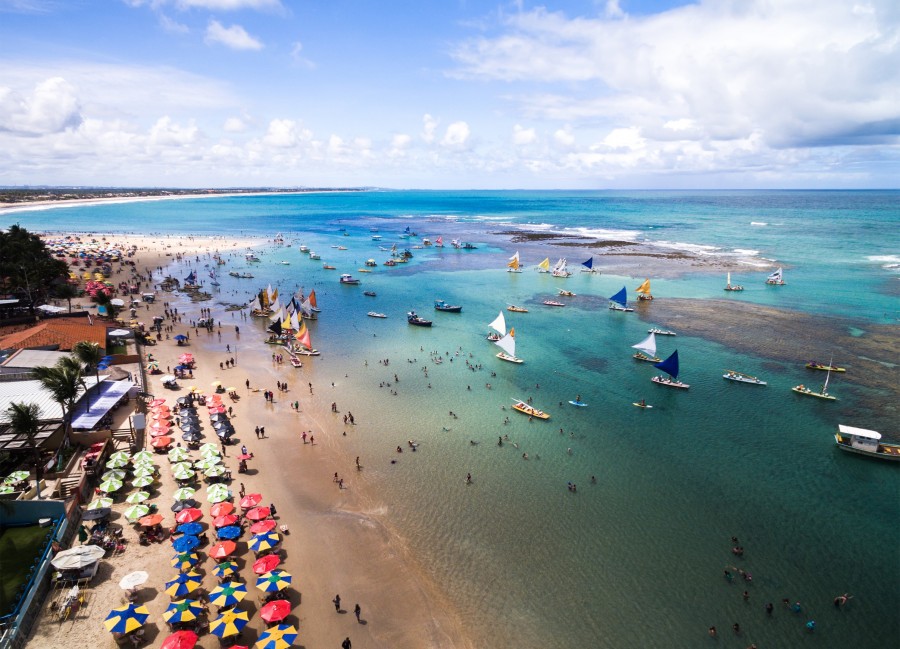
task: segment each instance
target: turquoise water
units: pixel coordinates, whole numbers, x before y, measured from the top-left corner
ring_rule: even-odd
[[[160,233],[243,233],[271,237],[280,230],[293,246],[262,248],[254,280],[222,279],[222,297],[228,301],[269,282],[285,291],[315,288],[323,313],[310,332],[323,355],[305,364],[304,379],[355,396],[349,406],[359,423],[351,433],[364,461],[371,510],[384,516],[462,612],[464,623],[490,647],[705,647],[707,626],[718,626],[721,646],[889,647],[898,645],[900,481],[896,466],[841,454],[832,443],[836,423],[852,423],[860,414],[848,389],[837,404],[795,397],[789,387],[810,377],[794,360],[764,361],[696,337],[658,338],[660,356],[678,348],[687,393],[651,385],[652,366],[632,361],[630,346],[646,337],[647,324],[635,315],[609,312],[604,297],[643,278],[577,274],[564,281],[527,271],[519,275],[503,273],[504,260],[518,247],[489,233],[526,225],[564,232],[587,231],[728,256],[748,270],[732,276],[748,289],[735,299],[857,319],[860,330],[873,323],[897,323],[899,192],[380,192],[192,200],[96,206],[20,213],[7,217],[30,229],[139,230],[144,222]],[[377,227],[385,245],[417,243],[398,238],[407,225],[425,237],[476,241],[478,251],[415,249],[411,264],[356,274],[366,257],[385,260],[369,229]],[[515,329],[522,366],[500,362],[484,337],[488,324],[508,302],[528,307],[529,314],[503,313]],[[653,283],[657,296],[722,298],[723,277],[703,271]],[[553,418],[535,423],[509,409],[512,397],[531,398]],[[775,290],[763,286],[763,257],[784,265],[789,285]],[[727,366],[767,378],[768,387],[737,385],[720,378]],[[561,310],[541,306],[563,284],[579,295]],[[309,245],[340,270],[327,272],[298,252],[299,242]],[[431,330],[408,327],[402,317],[412,307],[436,322]],[[752,572],[752,584],[725,582],[721,572],[730,565]],[[525,265],[564,253],[532,244]],[[459,315],[433,312],[436,297],[465,306]],[[337,285],[338,272],[353,272],[364,281],[358,288]],[[834,610],[832,597],[848,591],[855,596],[847,610]],[[781,608],[784,597],[803,603],[800,616]],[[747,550],[742,560],[730,554],[733,534]],[[417,453],[393,451],[411,438],[421,443]],[[897,421],[883,421],[880,431],[897,435]],[[385,321],[364,317],[372,309],[389,314]],[[569,260],[581,261],[583,249],[567,249]],[[770,620],[762,609],[768,600],[777,606]],[[808,618],[818,622],[814,635],[803,629]],[[643,396],[654,410],[629,405]],[[431,350],[443,355],[443,364],[428,362]],[[567,405],[579,393],[588,408]],[[738,639],[729,630],[734,621],[744,629]]]

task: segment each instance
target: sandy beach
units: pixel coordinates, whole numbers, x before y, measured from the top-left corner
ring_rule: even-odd
[[[235,476],[230,488],[236,497],[242,482],[247,493],[262,493],[264,502],[276,504],[279,524],[289,528],[283,544],[283,568],[295,576],[291,593],[292,614],[286,621],[299,627],[298,647],[337,647],[348,636],[356,647],[474,647],[460,620],[399,539],[370,509],[379,498],[365,489],[365,458],[361,458],[362,470],[356,470],[354,437],[371,433],[362,421],[345,429],[330,408],[331,398],[292,381],[292,367],[273,363],[270,350],[246,328],[244,341],[234,329],[241,319],[208,301],[178,308],[182,323],[165,320],[178,333],[190,333],[189,345],[179,348],[171,338],[146,349],[166,368],[184,351],[194,354],[197,364],[193,380],[182,381],[178,394],[163,389],[157,377],[150,377],[149,391],[171,404],[192,385],[211,393],[214,380],[238,388],[239,400],[232,404],[236,435],[224,463]],[[170,564],[173,552],[169,542],[139,546],[135,528],[121,514],[129,505],[117,501],[111,521],[122,526],[128,543],[124,553],[103,561],[84,608],[64,623],[57,620],[46,603],[29,639],[28,647],[67,647],[114,643],[102,624],[110,609],[124,602],[118,580],[134,570],[147,570],[151,579],[139,590],[138,599],[151,610],[143,646],[158,647],[170,633],[161,615],[171,600],[163,591],[165,582],[177,574]],[[127,247],[137,245],[136,267],[140,272],[170,265],[177,254],[202,257],[217,251],[230,255],[260,241],[213,238],[159,238],[131,235],[106,237],[107,242]],[[251,612],[251,622],[241,635],[241,643],[252,645],[266,625],[256,614],[263,594],[253,588],[252,553],[246,546],[246,535],[239,546],[240,575],[252,591],[242,606]],[[165,454],[157,456],[161,474],[149,502],[156,503],[168,529],[174,524],[172,492],[177,489]],[[214,334],[191,329],[188,322],[199,317],[200,307],[208,307],[221,325]],[[159,291],[155,303],[142,307],[137,317],[151,323],[153,315],[163,315],[167,294]],[[206,546],[199,549],[206,593],[216,586]],[[236,456],[243,443],[255,456],[247,474],[238,474]],[[199,522],[212,526],[202,487],[197,494],[205,515]],[[220,646],[217,636],[205,635],[197,646],[209,648]],[[116,284],[129,278],[128,271],[119,270],[108,280]],[[341,394],[341,410],[353,407],[352,395]],[[237,355],[235,368],[219,369],[222,362]],[[332,600],[339,593],[343,602],[341,613],[336,613]],[[261,389],[276,392],[273,403],[265,402]],[[315,436],[315,444],[302,443],[303,430]],[[289,382],[289,392],[277,391],[276,380]],[[265,427],[266,439],[255,438],[254,427]],[[363,609],[358,623],[352,612],[356,603]],[[332,480],[335,471],[344,479],[342,489]],[[165,275],[156,270],[152,277],[155,284]],[[207,421],[203,427],[208,439],[213,436]],[[290,406],[299,400],[300,413]]]

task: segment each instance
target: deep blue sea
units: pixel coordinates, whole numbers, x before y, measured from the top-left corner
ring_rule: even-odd
[[[678,348],[686,393],[652,385],[653,367],[631,360],[631,346],[646,337],[647,324],[635,315],[607,311],[605,298],[625,285],[630,293],[647,275],[642,271],[593,275],[576,272],[586,249],[568,248],[575,275],[563,281],[530,270],[545,256],[559,257],[559,248],[514,244],[496,232],[523,229],[642,242],[735,263],[732,279],[747,289],[727,298],[854,320],[862,334],[868,325],[897,325],[900,314],[900,192],[723,191],[719,192],[477,192],[375,191],[121,203],[6,213],[3,220],[37,231],[152,232],[164,236],[202,234],[284,236],[289,246],[260,243],[253,281],[221,277],[220,301],[241,301],[269,282],[283,294],[315,287],[322,313],[310,330],[321,356],[304,364],[304,380],[346,386],[358,421],[372,515],[382,516],[460,611],[467,626],[490,647],[748,647],[900,647],[900,466],[842,454],[833,444],[837,423],[856,423],[853,395],[835,377],[830,390],[843,398],[834,404],[796,397],[789,387],[810,378],[799,359],[762,360],[695,337],[657,338],[661,356]],[[702,265],[653,282],[657,298],[723,298],[724,274]],[[515,330],[520,366],[501,362],[483,335],[501,309]],[[513,398],[529,398],[553,418],[533,422],[509,409]],[[767,379],[768,387],[741,386],[721,379],[729,366]],[[579,295],[567,308],[551,309],[539,304],[563,286]],[[392,243],[413,251],[411,263],[393,268],[382,266]],[[409,328],[403,314],[413,308],[435,321],[432,329]],[[766,287],[763,282],[772,264],[784,266],[787,287]],[[521,246],[525,273],[505,273],[506,259]],[[431,304],[438,298],[464,306],[461,314],[436,313]],[[394,448],[411,438],[421,445],[393,466]],[[338,269],[330,272],[299,251],[300,243],[310,247]],[[752,582],[724,580],[727,565],[752,573]],[[832,598],[847,591],[854,596],[845,611],[833,608]],[[359,276],[363,286],[339,286],[341,271]],[[476,251],[450,248],[453,237],[476,244]],[[896,421],[881,421],[886,436],[900,437]],[[799,615],[782,608],[782,598],[802,602]],[[742,559],[731,554],[732,535],[746,548]],[[239,254],[224,269],[249,270]],[[357,273],[369,257],[379,263],[370,274]],[[508,303],[526,306],[527,315],[505,312]],[[424,236],[447,247],[416,248]],[[640,397],[655,405],[651,411],[631,407]],[[710,624],[721,631],[718,642],[706,636]],[[369,310],[384,312],[388,319],[366,318]],[[567,405],[578,393],[587,408]],[[776,606],[770,618],[762,608],[769,600]],[[823,339],[823,355],[835,350]],[[407,226],[418,236],[402,238]]]

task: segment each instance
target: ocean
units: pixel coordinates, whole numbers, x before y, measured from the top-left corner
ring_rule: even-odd
[[[898,325],[900,191],[518,192],[376,191],[210,198],[94,205],[8,213],[4,220],[35,231],[150,232],[164,236],[221,234],[263,237],[255,265],[235,253],[221,269],[253,272],[254,280],[220,276],[217,302],[242,302],[268,283],[284,294],[315,288],[322,313],[309,329],[321,356],[304,363],[303,379],[351,393],[356,418],[370,515],[381,517],[462,614],[463,623],[488,647],[695,647],[711,642],[706,629],[715,624],[723,647],[887,647],[900,645],[900,531],[900,476],[897,465],[844,454],[833,445],[838,423],[873,426],[889,437],[900,437],[896,418],[860,410],[858,393],[833,374],[829,390],[841,397],[835,404],[796,396],[790,386],[816,380],[799,358],[762,358],[696,336],[657,337],[661,358],[678,349],[686,392],[652,385],[653,366],[631,359],[631,346],[646,337],[655,305],[669,298],[729,299],[852,324],[854,335],[865,336],[868,328]],[[603,257],[603,248],[559,245],[560,240],[510,242],[512,230],[651,245],[656,257]],[[502,362],[485,336],[488,324],[502,311],[515,332],[521,366]],[[657,300],[632,314],[608,311],[606,298],[625,286],[630,294],[649,275]],[[531,270],[544,257],[568,256],[572,277],[563,281]],[[534,422],[510,409],[514,398],[532,398],[552,419]],[[769,386],[738,385],[721,379],[725,367],[762,377]],[[832,341],[822,339],[821,359],[853,367]],[[392,244],[415,255],[405,266],[383,267]],[[563,287],[577,294],[561,309],[541,305]],[[723,297],[725,262],[745,291]],[[431,329],[411,327],[404,320],[411,308],[435,322]],[[765,286],[764,279],[774,266],[783,266],[787,286]],[[330,272],[298,250],[306,244],[338,269]],[[433,311],[435,298],[464,306],[460,315]],[[519,249],[525,271],[505,273],[506,260]],[[592,254],[603,273],[580,273],[577,268]],[[337,276],[344,271],[362,279],[362,286],[339,286]],[[724,579],[724,569],[752,573],[752,581]],[[831,600],[846,591],[854,598],[840,611]],[[784,598],[802,603],[800,614],[783,608]],[[742,558],[731,554],[733,535],[746,550]],[[451,239],[472,242],[475,250],[453,249]],[[370,257],[379,264],[369,274],[357,272]],[[414,247],[441,236],[446,247]],[[239,353],[257,351],[247,335]],[[509,303],[527,307],[528,313],[506,312]],[[370,309],[388,314],[386,320],[365,317]],[[278,231],[290,246],[270,243]],[[766,601],[776,604],[771,618],[763,611]],[[652,411],[631,406],[644,397]],[[568,405],[579,394],[587,408]],[[736,322],[753,330],[765,322]],[[257,322],[262,355],[263,322]]]

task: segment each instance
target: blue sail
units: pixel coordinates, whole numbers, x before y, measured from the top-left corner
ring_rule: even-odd
[[[587,261],[583,261],[581,265],[591,270],[593,269],[593,257],[590,257]]]
[[[189,283],[194,283],[196,280],[196,276],[194,272],[192,271],[186,278],[185,276],[185,281]]]
[[[670,375],[673,379],[677,379],[679,371],[678,351],[676,349],[669,357],[662,361],[654,364],[654,367],[659,369]]]
[[[621,290],[614,295],[609,298],[610,301],[620,304],[623,307],[625,307],[627,303],[627,296],[626,289],[624,286]]]

